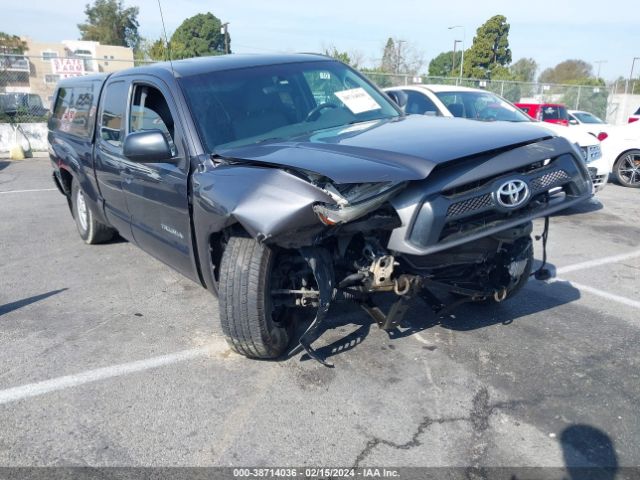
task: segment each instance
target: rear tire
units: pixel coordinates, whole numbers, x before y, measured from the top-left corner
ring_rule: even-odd
[[[89,205],[86,201],[84,192],[80,187],[78,182],[72,181],[71,204],[72,212],[80,237],[88,244],[96,244],[105,242],[112,239],[116,232],[114,229],[97,221]]]
[[[631,150],[626,152],[617,159],[614,165],[613,171],[617,181],[623,186],[631,188],[640,188],[640,150]]]
[[[272,249],[259,243],[251,238],[234,236],[229,239],[222,257],[220,269],[220,280],[218,285],[219,305],[222,330],[230,347],[236,352],[249,358],[264,359],[278,358],[285,350],[289,342],[289,333],[287,327],[273,321],[271,301],[271,274],[275,264],[276,254]]]

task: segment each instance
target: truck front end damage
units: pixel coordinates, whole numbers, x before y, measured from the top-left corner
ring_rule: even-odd
[[[271,274],[269,296],[281,319],[291,315],[291,309],[306,308],[316,309],[316,317],[298,342],[310,356],[325,363],[310,346],[320,332],[331,302],[356,301],[385,331],[399,327],[412,298],[421,297],[438,315],[442,315],[461,303],[471,301],[503,301],[522,287],[531,273],[533,259],[532,220],[550,215],[592,196],[592,183],[575,147],[559,137],[540,140],[441,163],[434,167],[426,178],[403,181],[396,179],[384,182],[340,183],[319,172],[227,157],[228,167],[217,167],[196,182],[201,190],[200,200],[216,211],[223,211],[227,226],[237,222],[252,237],[278,253],[278,264]],[[378,293],[392,294],[396,299],[386,313],[374,302]],[[452,294],[458,299],[453,302],[441,300],[443,294]],[[236,180],[244,185],[239,192]],[[230,192],[237,196],[231,202]]]

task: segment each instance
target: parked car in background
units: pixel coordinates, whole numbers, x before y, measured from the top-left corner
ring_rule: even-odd
[[[472,88],[447,85],[416,85],[410,86],[395,87],[384,89],[388,93],[395,91],[403,91],[407,96],[407,102],[405,108],[406,114],[421,114],[434,116],[457,117],[483,121],[530,122],[545,128],[579,146],[588,169],[592,178],[596,191],[601,190],[607,183],[609,174],[611,170],[611,164],[603,160],[600,148],[600,142],[595,136],[580,130],[552,123],[545,123],[533,120],[513,104],[493,93],[485,90]]]
[[[606,161],[613,173],[614,178],[623,186],[634,188],[640,188],[640,122],[635,122],[626,125],[616,126],[610,126],[607,131],[607,136],[601,143],[603,155],[603,159]]]
[[[633,123],[639,120],[640,120],[640,107],[639,107],[634,114],[629,117],[628,122],[629,123]]]
[[[536,120],[565,126],[569,126],[569,118],[567,109],[564,105],[553,103],[515,103],[515,105],[532,118]]]
[[[607,123],[598,117],[589,112],[577,110],[568,110],[569,120],[569,126],[573,129],[579,129],[595,136],[600,140],[606,137],[603,133],[605,129],[609,127]]]
[[[44,106],[41,98],[39,95],[30,93],[2,93],[0,96],[0,113],[13,117],[20,114],[27,115],[34,117],[44,117],[49,114],[49,110]]]

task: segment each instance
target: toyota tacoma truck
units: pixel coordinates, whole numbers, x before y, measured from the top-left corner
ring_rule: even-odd
[[[579,151],[566,140],[527,123],[480,123],[463,119],[404,115],[402,108],[407,98],[398,93],[383,93],[358,72],[337,61],[320,55],[291,55],[231,55],[161,63],[105,75],[64,79],[57,86],[49,126],[49,149],[55,184],[66,197],[81,238],[89,245],[110,240],[116,233],[218,296],[221,328],[231,348],[249,358],[273,359],[302,346],[314,359],[325,362],[312,348],[333,301],[356,301],[383,329],[398,328],[411,300],[418,297],[440,314],[463,301],[502,302],[523,288],[533,270],[532,222],[591,197],[593,188]],[[310,309],[312,320],[302,335],[296,334],[297,309]],[[386,310],[381,293],[393,299]]]

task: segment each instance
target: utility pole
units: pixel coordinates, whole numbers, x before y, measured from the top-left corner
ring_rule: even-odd
[[[228,31],[228,28],[229,22],[226,22],[221,25],[221,32],[224,36],[224,53],[227,54],[229,53]]]
[[[593,62],[598,65],[597,73],[597,77],[598,79],[600,78],[601,66],[603,63],[607,63],[609,61],[605,60],[598,60]]]
[[[634,57],[632,63],[631,70],[630,74],[629,79],[625,88],[625,94],[628,93],[628,88],[631,83],[633,80],[633,73],[635,65],[636,60],[640,60],[640,57]]]

